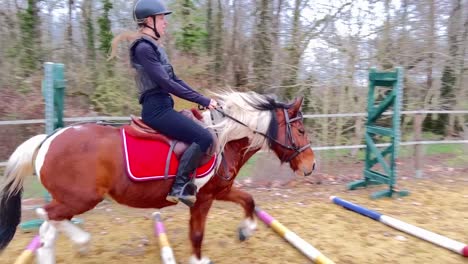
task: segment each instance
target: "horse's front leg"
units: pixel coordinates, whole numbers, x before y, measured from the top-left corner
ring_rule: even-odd
[[[212,205],[213,201],[212,199],[202,201],[198,200],[190,210],[191,215],[190,220],[190,237],[192,245],[192,255],[190,259],[190,264],[211,264],[214,263],[210,261],[209,258],[204,257],[202,258],[201,254],[201,250],[203,239],[205,226],[207,215]]]
[[[254,230],[255,232],[257,226],[256,221],[254,217],[255,203],[252,196],[245,192],[233,187],[230,191],[222,194],[216,197],[217,200],[230,201],[241,205],[245,212],[245,218],[239,226],[238,230],[239,240],[244,241],[254,234]]]

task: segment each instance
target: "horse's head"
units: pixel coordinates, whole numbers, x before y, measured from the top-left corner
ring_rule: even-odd
[[[295,172],[306,176],[311,174],[315,166],[315,158],[306,132],[303,124],[303,120],[301,111],[302,99],[296,99],[292,104],[286,104],[276,101],[274,97],[262,95],[252,92],[245,93],[235,92],[228,92],[217,95],[222,99],[223,105],[222,111],[218,109],[220,122],[211,122],[219,133],[220,145],[224,146],[227,142],[247,137],[249,141],[248,149],[259,149],[268,146],[278,157],[283,162],[289,162],[291,167]],[[204,120],[212,120],[217,118],[206,116]]]
[[[278,130],[277,128],[275,139],[270,133],[271,138],[269,143],[271,148],[282,162],[289,162],[290,166],[296,173],[300,173],[306,176],[311,174],[315,167],[315,156],[313,151],[310,146],[310,142],[303,123],[303,118],[301,110],[303,98],[298,98],[291,104],[276,108],[274,112],[272,123],[276,120]]]

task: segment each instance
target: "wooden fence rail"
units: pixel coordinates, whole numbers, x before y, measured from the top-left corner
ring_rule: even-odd
[[[399,146],[414,146],[415,154],[415,166],[416,176],[419,177],[422,175],[422,145],[445,144],[464,144],[468,143],[468,139],[462,140],[451,140],[429,141],[422,141],[422,117],[426,114],[468,114],[468,110],[454,110],[450,111],[442,110],[419,110],[417,111],[402,111],[401,114],[408,115],[415,115],[414,137],[414,141],[405,142],[401,142]],[[111,121],[129,121],[130,117],[96,116],[94,117],[80,117],[64,118],[64,122],[70,123],[77,122]],[[350,117],[366,117],[368,113],[337,113],[335,114],[304,114],[304,118],[327,118]],[[0,126],[5,125],[43,124],[45,123],[45,119],[33,119],[29,120],[11,120],[0,121]],[[367,147],[364,145],[344,145],[340,146],[313,146],[314,151],[348,149],[361,149]],[[0,162],[0,167],[6,166],[6,162]],[[382,115],[391,115],[393,112],[386,112]],[[377,147],[383,147],[388,144],[378,144]]]

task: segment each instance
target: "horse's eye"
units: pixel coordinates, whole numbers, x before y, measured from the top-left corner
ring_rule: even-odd
[[[305,130],[303,129],[298,129],[299,133],[303,135],[305,134]]]

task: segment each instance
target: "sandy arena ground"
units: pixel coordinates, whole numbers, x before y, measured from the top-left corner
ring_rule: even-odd
[[[468,243],[468,169],[435,165],[434,160],[428,160],[425,170],[425,178],[401,177],[399,181],[401,187],[410,191],[410,196],[390,199],[370,200],[369,196],[373,191],[382,190],[384,186],[352,191],[346,190],[345,183],[351,179],[342,176],[351,174],[350,178],[360,178],[362,164],[353,162],[344,164],[346,171],[331,165],[314,176],[310,182],[300,179],[287,185],[271,180],[267,181],[265,175],[254,181],[247,179],[239,180],[239,185],[255,197],[257,204],[283,224],[337,263],[362,264],[382,264],[386,263],[423,264],[428,263],[447,264],[468,263],[468,259],[457,254],[406,234],[332,204],[328,199],[332,194],[382,213],[446,236],[464,243]],[[91,251],[83,257],[76,254],[70,241],[63,235],[59,236],[57,250],[57,263],[80,263],[84,264],[99,263],[160,263],[158,240],[153,235],[151,213],[155,210],[145,210],[129,208],[105,201],[86,214],[79,216],[84,222],[81,226],[92,235]],[[216,201],[208,217],[203,249],[203,254],[218,264],[241,264],[284,263],[299,264],[313,263],[259,221],[257,233],[246,242],[238,242],[236,229],[243,217],[241,207],[230,203]],[[188,236],[188,211],[185,206],[179,205],[161,210],[171,245],[178,263],[187,263],[191,254]],[[0,257],[0,263],[12,263],[36,233],[22,233],[19,229],[11,244]],[[28,206],[25,206],[24,220],[35,218]],[[255,171],[266,167],[259,162]]]

